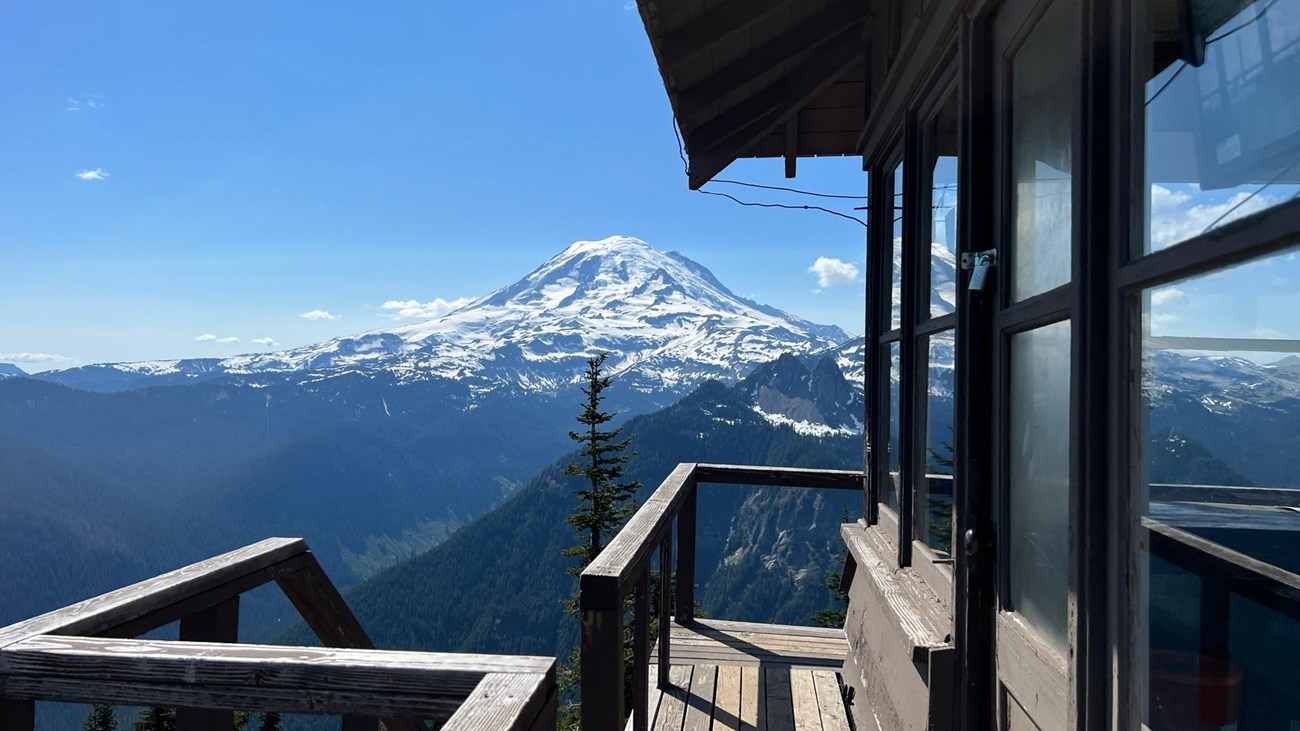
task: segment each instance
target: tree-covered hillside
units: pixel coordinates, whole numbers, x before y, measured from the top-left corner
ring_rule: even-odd
[[[563,615],[561,601],[575,588],[560,551],[572,543],[572,531],[564,518],[573,511],[575,479],[562,475],[568,457],[543,471],[526,488],[427,553],[386,570],[350,591],[347,599],[381,647],[565,655],[578,635],[574,621]],[[860,494],[806,490],[705,485],[700,487],[698,576],[702,612],[711,616],[791,623],[806,622],[813,611],[829,605],[831,595],[818,585],[827,569],[838,568],[844,552],[836,534],[844,509],[860,510]],[[852,468],[861,462],[861,443],[856,437],[804,437],[788,427],[774,426],[755,413],[738,388],[710,382],[671,408],[630,420],[624,433],[634,434],[636,455],[628,464],[628,478],[642,481],[641,502],[680,461]]]

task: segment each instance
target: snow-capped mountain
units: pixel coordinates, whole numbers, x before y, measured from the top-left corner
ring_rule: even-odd
[[[11,377],[20,377],[28,375],[24,371],[15,364],[0,362],[0,379]]]
[[[531,392],[551,392],[574,382],[586,357],[607,351],[611,372],[623,385],[645,393],[681,394],[708,378],[738,380],[757,365],[774,360],[783,353],[808,354],[844,342],[848,336],[837,327],[816,324],[734,294],[706,268],[676,252],[660,252],[636,237],[616,236],[601,240],[576,242],[520,280],[435,319],[279,352],[223,358],[107,364],[48,374],[47,378],[87,389],[87,380],[142,385],[159,380],[182,383],[228,376],[254,382],[273,377],[311,381],[346,374],[383,377],[402,383],[441,379],[468,383],[474,392],[515,389]]]

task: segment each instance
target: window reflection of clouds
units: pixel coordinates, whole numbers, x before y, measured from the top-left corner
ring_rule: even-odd
[[[1300,290],[1296,283],[1300,278],[1300,256],[1293,250],[1165,286],[1152,291],[1148,302],[1147,329],[1152,337],[1234,338],[1276,340],[1300,340]],[[1265,364],[1284,357],[1289,353],[1225,352],[1230,355]]]

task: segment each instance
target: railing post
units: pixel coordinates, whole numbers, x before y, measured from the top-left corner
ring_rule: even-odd
[[[696,554],[697,479],[693,472],[686,482],[685,493],[677,518],[678,539],[678,557],[676,571],[676,601],[675,610],[676,622],[680,625],[687,626],[694,623],[694,594]]]
[[[616,591],[611,593],[581,592],[580,597],[582,616],[580,670],[583,731],[606,731],[622,728],[625,722],[624,701],[624,678],[622,620],[623,612],[621,596]]]
[[[634,631],[633,636],[633,727],[634,731],[647,731],[648,726],[649,688],[649,637],[650,575],[649,558],[636,585],[633,612]]]
[[[659,614],[657,663],[658,667],[658,687],[663,690],[669,686],[670,648],[670,633],[672,618],[672,529],[670,524],[660,546],[659,555],[660,576],[659,581]]]
[[[7,731],[35,731],[35,702],[30,700],[6,699],[0,696],[0,729]]]
[[[235,596],[213,606],[184,618],[180,621],[179,638],[183,641],[238,643],[239,596]],[[233,728],[234,711],[224,710],[177,707],[176,712],[176,731],[228,731]]]

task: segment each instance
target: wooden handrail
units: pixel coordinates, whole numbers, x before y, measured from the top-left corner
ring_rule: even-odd
[[[711,464],[696,464],[697,483],[731,484],[801,488],[855,490],[859,491],[863,489],[864,474],[859,471],[801,468],[786,468],[762,466]]]
[[[658,551],[661,580],[659,596],[658,685],[667,686],[670,651],[669,618],[683,626],[694,622],[695,546],[698,483],[706,483],[825,489],[862,490],[865,474],[855,471],[715,464],[681,463],[674,469],[598,556],[581,574],[579,604],[582,615],[581,658],[582,728],[587,731],[621,728],[624,723],[623,641],[624,597],[633,592],[634,659],[637,664],[632,719],[633,731],[644,731],[647,727],[646,694],[636,691],[649,683],[640,664],[648,662],[648,633],[649,577],[653,557]],[[677,523],[677,555],[674,591],[670,592],[667,577],[672,567],[673,523]]]
[[[409,652],[78,637],[38,636],[14,643],[0,651],[0,665],[8,698],[173,706],[323,714],[358,714],[372,716],[410,716],[446,722],[470,699],[489,707],[495,699],[474,692],[486,681],[514,689],[510,697],[540,710],[554,681],[554,658]],[[534,719],[528,716],[525,726],[495,726],[491,728],[528,728]]]
[[[271,538],[0,629],[0,730],[33,731],[36,700],[177,705],[177,731],[230,727],[234,710],[344,714],[345,729],[375,729],[381,716],[391,731],[428,731],[422,717],[446,724],[443,729],[531,731],[555,727],[557,692],[552,658],[375,651],[368,635],[301,538]],[[239,595],[274,580],[327,648],[236,645]],[[126,639],[180,619],[181,642]]]
[[[1227,581],[1227,585],[1280,610],[1300,621],[1300,575],[1224,546],[1219,543],[1151,518],[1143,517],[1141,525],[1150,532],[1152,553],[1196,575],[1208,576]]]
[[[134,636],[175,621],[181,617],[211,606],[275,579],[279,573],[299,569],[301,564],[286,563],[308,553],[307,543],[299,538],[270,538],[30,619],[0,628],[0,648],[29,637],[44,634],[66,634],[92,636]]]

